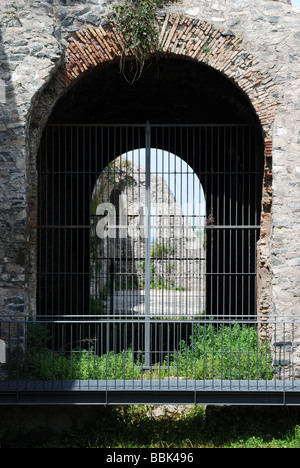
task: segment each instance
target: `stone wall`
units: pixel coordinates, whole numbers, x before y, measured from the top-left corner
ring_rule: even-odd
[[[258,248],[259,282],[259,308],[262,313],[299,316],[300,292],[300,262],[298,237],[300,225],[300,164],[299,160],[300,140],[300,11],[285,2],[258,0],[184,0],[171,4],[167,4],[159,17],[161,39],[163,43],[163,53],[187,57],[214,68],[237,84],[248,97],[259,117],[265,137],[266,150],[262,226],[262,233]],[[97,0],[42,0],[38,2],[19,0],[1,2],[0,51],[0,80],[5,83],[6,96],[0,100],[0,180],[1,184],[0,251],[0,310],[3,314],[31,312],[35,309],[36,255],[36,175],[35,158],[43,128],[56,102],[83,72],[100,64],[118,60],[120,49],[107,18],[113,2]],[[204,53],[203,46],[208,39],[213,46]],[[300,343],[300,336],[293,337],[294,343]]]

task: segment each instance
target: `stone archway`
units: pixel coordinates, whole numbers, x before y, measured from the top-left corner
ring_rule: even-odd
[[[275,85],[267,72],[261,70],[255,57],[244,50],[241,45],[242,40],[236,37],[229,31],[224,31],[215,28],[209,23],[180,16],[163,15],[158,18],[161,49],[156,53],[164,55],[183,58],[204,64],[220,73],[236,85],[247,97],[259,120],[265,141],[265,170],[261,227],[261,235],[258,247],[258,308],[261,313],[269,313],[271,293],[271,283],[269,267],[272,188],[272,143],[271,132],[275,116],[277,102],[273,96]],[[55,104],[62,95],[86,73],[104,64],[108,64],[118,61],[124,52],[119,38],[112,23],[97,28],[89,26],[85,29],[76,32],[76,37],[68,38],[68,46],[65,51],[65,59],[62,66],[50,81],[43,93],[36,97],[30,123],[29,137],[30,153],[29,203],[30,217],[30,224],[33,229],[37,218],[36,195],[37,189],[35,159],[42,131]],[[31,229],[31,270],[34,278],[35,264],[35,230]],[[34,292],[30,300],[34,304]],[[128,55],[127,59],[133,58]]]
[[[256,58],[241,47],[241,39],[234,36],[230,31],[225,32],[220,29],[216,29],[209,23],[180,16],[167,16],[158,18],[160,29],[160,40],[161,48],[157,53],[183,57],[206,65],[221,73],[227,78],[236,84],[247,96],[259,119],[265,137],[269,140],[276,111],[277,101],[273,96],[275,89],[275,85],[268,72],[261,69]],[[56,102],[75,81],[85,73],[100,65],[117,61],[124,52],[119,37],[111,23],[99,28],[89,26],[85,29],[76,32],[76,37],[68,38],[68,47],[64,52],[65,58],[64,63],[52,79],[43,93],[37,97],[31,117],[31,133],[36,126],[43,127]],[[127,59],[133,58],[128,54]]]
[[[256,58],[241,48],[241,39],[236,37],[231,33],[216,29],[208,23],[179,16],[173,17],[167,16],[159,18],[161,51],[159,53],[185,57],[207,65],[220,72],[236,84],[248,97],[259,118],[265,135],[269,135],[275,115],[276,101],[273,97],[274,89],[274,84],[268,73],[260,70]],[[118,60],[124,52],[120,44],[120,40],[115,31],[112,24],[97,29],[90,27],[77,33],[77,39],[70,38],[68,47],[66,51],[66,62],[58,79],[63,86],[67,86],[85,72],[102,63]]]

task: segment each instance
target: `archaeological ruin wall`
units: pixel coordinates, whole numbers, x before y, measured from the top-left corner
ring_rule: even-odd
[[[159,35],[161,49],[155,53],[156,59],[163,58],[192,61],[214,70],[232,83],[243,93],[257,117],[264,141],[264,174],[260,239],[257,248],[257,263],[258,283],[257,304],[258,314],[278,317],[299,316],[300,286],[299,230],[300,224],[300,165],[299,161],[300,139],[300,46],[300,11],[286,2],[258,0],[216,0],[212,2],[201,0],[184,0],[166,5],[158,13]],[[98,0],[72,1],[44,0],[32,3],[26,0],[20,0],[13,5],[7,1],[1,3],[0,48],[0,142],[1,178],[0,285],[0,309],[2,314],[16,314],[35,313],[37,289],[37,207],[38,191],[36,159],[43,132],[56,103],[86,75],[118,63],[123,53],[111,16],[112,2]],[[296,359],[300,351],[300,334],[291,333],[288,327],[281,327],[291,360]],[[283,341],[277,336],[278,344]]]

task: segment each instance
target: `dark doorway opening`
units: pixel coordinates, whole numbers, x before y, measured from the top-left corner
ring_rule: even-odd
[[[57,103],[49,119],[49,123],[104,124],[144,124],[147,120],[154,124],[252,124],[260,126],[257,116],[247,96],[231,81],[220,73],[208,66],[200,64],[188,59],[169,56],[168,57],[154,58],[146,63],[143,73],[140,79],[131,85],[126,81],[120,72],[118,63],[101,66],[81,76]]]
[[[169,58],[148,64],[141,79],[130,86],[118,71],[118,64],[97,69],[84,76],[63,96],[54,109],[42,139],[38,160],[39,186],[39,217],[37,309],[40,315],[87,315],[91,312],[90,283],[91,270],[90,259],[91,200],[93,189],[100,174],[109,164],[121,155],[146,146],[145,121],[151,121],[151,147],[175,154],[192,167],[204,190],[206,200],[205,227],[206,265],[205,278],[206,288],[205,313],[210,316],[233,315],[251,316],[256,314],[256,244],[259,238],[259,231],[263,174],[263,140],[257,118],[248,100],[235,85],[211,68],[188,61]]]

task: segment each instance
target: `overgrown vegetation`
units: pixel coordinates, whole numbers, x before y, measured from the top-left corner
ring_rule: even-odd
[[[158,42],[159,38],[157,19],[158,8],[164,5],[163,0],[125,0],[120,3],[118,2],[114,7],[114,16],[116,27],[124,53],[121,58],[121,69],[126,79],[132,82],[140,77],[146,61],[149,57],[159,46]],[[125,73],[125,60],[127,55],[131,55],[135,58],[132,71],[130,80]],[[179,0],[168,0],[173,3]]]
[[[28,335],[28,347],[25,360],[21,359],[20,355],[16,354],[10,365],[10,378],[20,378],[50,380],[81,380],[144,379],[166,379],[171,377],[189,379],[206,379],[243,380],[272,379],[273,373],[271,354],[267,344],[259,341],[255,328],[244,325],[235,324],[231,326],[223,325],[217,327],[212,324],[194,326],[192,334],[187,341],[180,341],[177,351],[165,352],[161,361],[153,364],[151,371],[143,368],[145,358],[141,352],[134,352],[129,348],[118,353],[110,351],[100,356],[95,353],[91,340],[83,340],[77,348],[73,346],[71,351],[61,349],[54,351],[46,346],[47,342],[51,341],[51,337],[45,337],[43,324],[33,323],[29,324]],[[87,343],[86,350],[83,343]]]

